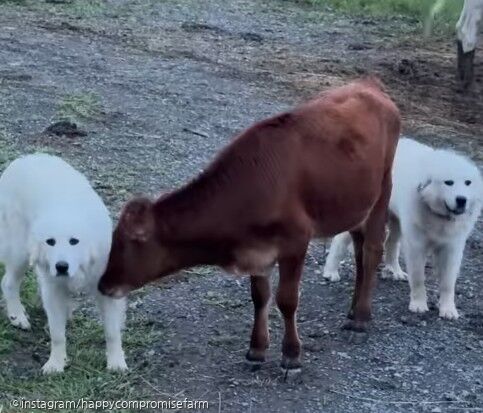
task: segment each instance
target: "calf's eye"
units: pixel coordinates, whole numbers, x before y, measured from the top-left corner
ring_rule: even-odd
[[[472,185],[470,184],[472,183],[471,180],[466,180],[465,183],[466,186]]]
[[[50,246],[54,246],[56,244],[56,240],[52,238],[50,238],[46,240],[46,243]]]
[[[455,183],[454,182],[453,180],[448,180],[443,182],[446,184],[444,185],[451,186]]]
[[[79,240],[75,238],[71,238],[69,241],[69,244],[72,245],[77,245],[79,242]]]

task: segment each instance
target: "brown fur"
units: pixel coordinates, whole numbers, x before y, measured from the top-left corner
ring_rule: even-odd
[[[380,82],[373,79],[365,79],[329,91],[291,111],[257,123],[238,136],[222,151],[203,173],[187,185],[153,201],[143,198],[131,200],[125,207],[113,236],[113,243],[108,267],[99,284],[101,292],[112,295],[122,295],[151,281],[187,267],[204,264],[217,265],[232,271],[252,275],[252,293],[255,309],[255,323],[248,358],[261,361],[268,345],[267,314],[270,285],[264,274],[276,261],[280,265],[280,279],[277,301],[285,320],[285,335],[283,347],[283,366],[296,368],[299,364],[300,344],[296,330],[295,313],[298,303],[298,291],[304,259],[309,241],[315,237],[329,237],[346,230],[353,232],[357,265],[356,287],[351,308],[349,329],[364,329],[371,313],[371,294],[376,266],[381,258],[384,235],[384,225],[391,188],[391,169],[400,129],[400,117],[397,107],[382,90]]]

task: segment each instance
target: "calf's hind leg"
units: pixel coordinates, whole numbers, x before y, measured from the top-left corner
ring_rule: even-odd
[[[356,281],[351,310],[349,314],[350,319],[344,326],[345,329],[360,332],[365,332],[371,319],[372,301],[372,292],[374,288],[376,277],[376,269],[382,258],[385,234],[385,225],[387,218],[388,205],[391,193],[391,177],[390,172],[384,176],[381,194],[362,229],[352,233],[356,258],[356,264],[357,270],[356,277]]]
[[[250,344],[250,348],[246,356],[247,360],[254,362],[265,362],[265,352],[269,345],[269,339],[268,320],[269,306],[271,295],[271,285],[269,275],[262,275],[258,276],[250,276],[251,286],[251,295],[254,307],[254,322]]]
[[[276,298],[277,304],[284,318],[285,330],[282,345],[282,361],[281,365],[283,369],[297,370],[301,368],[300,354],[301,352],[301,343],[298,335],[296,321],[296,313],[298,305],[299,295],[299,289],[302,273],[304,263],[305,252],[300,255],[284,258],[279,261],[279,265],[280,279]]]

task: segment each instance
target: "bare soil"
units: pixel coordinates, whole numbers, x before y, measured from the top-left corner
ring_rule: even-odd
[[[255,121],[288,108],[319,91],[365,73],[379,73],[404,115],[404,133],[437,146],[451,146],[468,154],[481,164],[483,157],[482,53],[477,53],[476,82],[472,92],[460,93],[455,77],[455,46],[452,40],[424,41],[411,20],[343,17],[289,2],[249,0],[227,2],[220,0],[147,1],[119,0],[87,17],[77,17],[59,6],[50,8],[2,5],[0,20],[0,126],[10,145],[21,152],[29,148],[47,148],[62,155],[90,177],[116,217],[122,204],[135,192],[153,194],[177,186],[198,172],[232,136]],[[150,286],[131,306],[130,311],[144,312],[155,327],[163,330],[165,339],[141,355],[126,354],[132,369],[142,369],[156,399],[158,388],[168,394],[180,394],[211,401],[210,411],[237,412],[470,412],[483,410],[483,280],[481,276],[483,237],[481,221],[467,245],[456,301],[462,317],[452,322],[439,319],[435,308],[436,282],[430,279],[431,312],[421,317],[408,312],[408,284],[403,282],[380,281],[375,296],[373,325],[366,343],[349,344],[340,329],[347,311],[353,286],[353,265],[343,265],[343,282],[329,285],[320,277],[326,251],[323,242],[313,242],[307,259],[298,318],[304,349],[304,369],[300,375],[286,378],[279,369],[282,321],[274,307],[271,316],[272,343],[268,362],[256,370],[244,363],[252,320],[248,279],[235,280],[215,269],[195,269],[163,284]],[[98,118],[86,119],[82,127],[88,136],[48,136],[41,133],[56,120],[56,108],[64,95],[89,91],[99,95],[104,109]],[[146,393],[146,380],[135,384]]]

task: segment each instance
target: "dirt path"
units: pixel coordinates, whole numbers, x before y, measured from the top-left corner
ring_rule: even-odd
[[[152,1],[109,1],[110,7],[95,9],[81,18],[69,8],[42,5],[31,8],[4,5],[0,18],[0,132],[2,144],[20,150],[46,147],[61,154],[91,177],[116,216],[122,203],[134,192],[154,193],[178,185],[197,172],[229,138],[254,121],[284,109],[330,85],[336,85],[357,74],[375,70],[382,76],[405,113],[406,132],[432,143],[455,146],[483,162],[481,137],[483,104],[481,83],[469,96],[455,92],[453,46],[450,42],[425,46],[418,39],[408,37],[407,21],[350,20],[277,1],[244,0],[231,3],[218,0]],[[210,269],[158,286],[151,286],[130,311],[145,311],[156,327],[162,329],[165,339],[136,360],[128,354],[132,368],[149,365],[147,378],[153,387],[171,395],[183,392],[192,399],[210,399],[212,411],[235,412],[432,412],[483,407],[483,281],[481,277],[483,238],[481,224],[468,244],[456,301],[463,316],[456,322],[440,321],[434,309],[436,290],[433,282],[429,291],[433,310],[425,317],[413,317],[407,312],[408,284],[380,281],[375,300],[375,321],[367,344],[347,344],[339,328],[347,311],[352,285],[352,266],[344,266],[342,283],[328,285],[319,275],[325,252],[321,243],[314,243],[308,256],[299,315],[301,336],[304,342],[304,372],[285,381],[279,370],[281,321],[275,308],[271,314],[272,343],[269,362],[255,372],[243,363],[248,342],[252,313],[247,280],[236,281]],[[55,119],[59,103],[67,94],[96,92],[103,106],[98,115],[83,122],[89,135],[80,138],[43,137],[39,133]],[[481,78],[481,64],[476,70]]]

